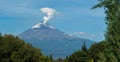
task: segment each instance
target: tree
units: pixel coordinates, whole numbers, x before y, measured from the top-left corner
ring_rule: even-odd
[[[88,55],[88,51],[86,47],[85,42],[84,43],[81,50],[75,52],[68,57],[66,57],[65,62],[88,62],[88,58],[89,60]]]
[[[53,58],[52,54],[50,54],[50,57],[49,57],[51,61],[52,62],[54,61]]]
[[[1,32],[0,34],[0,38],[2,36]]]
[[[85,42],[84,43],[82,47],[82,51],[87,52],[87,48]]]
[[[106,16],[106,23],[108,27],[107,28],[106,34],[104,35],[106,35],[105,38],[108,42],[115,44],[117,43],[114,42],[119,42],[120,40],[120,34],[119,36],[120,32],[120,29],[119,31],[120,27],[120,4],[119,0],[100,0],[101,2],[93,7],[94,8],[100,7],[104,7]],[[117,45],[115,46],[118,47]]]
[[[0,37],[2,40],[0,40],[0,62],[52,62],[51,59],[45,56],[41,53],[40,49],[34,48],[31,44],[27,44],[22,40],[17,37],[16,37],[12,35],[5,35]]]
[[[0,32],[0,45],[2,41],[2,34]]]
[[[108,62],[112,62],[114,59],[115,62],[120,61],[120,50],[119,52],[120,48],[120,0],[100,0],[100,3],[99,3],[92,8],[103,7],[105,10],[106,17],[105,20],[106,18],[107,30],[105,35],[106,47],[105,52],[108,53],[106,52],[112,53],[108,55],[104,55],[106,56],[106,60],[113,59]]]

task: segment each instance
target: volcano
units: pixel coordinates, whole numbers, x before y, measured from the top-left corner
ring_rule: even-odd
[[[55,28],[51,25],[47,23],[42,23],[44,22],[40,23],[39,23],[31,28],[22,33],[17,36],[25,41],[25,42],[30,43],[34,46],[38,48],[40,48],[43,53],[43,54],[48,55],[52,54],[55,59],[61,57],[61,58],[65,58],[67,56],[80,49],[81,49],[81,47],[85,41],[87,47],[89,48],[91,44],[95,43],[94,42],[90,40],[77,37],[71,36]]]

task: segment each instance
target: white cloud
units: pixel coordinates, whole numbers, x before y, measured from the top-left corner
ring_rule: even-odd
[[[90,34],[83,32],[76,32],[72,34],[78,36],[80,35],[89,37],[94,38],[96,36],[94,34]]]

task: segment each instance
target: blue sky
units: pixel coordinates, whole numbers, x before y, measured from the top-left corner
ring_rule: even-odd
[[[88,1],[82,0],[0,0],[0,32],[4,34],[12,34],[17,35],[21,33],[30,28],[41,21],[43,21],[42,16],[43,18],[44,14],[40,12],[40,8],[47,7],[55,9],[57,12],[52,19],[48,21],[48,22],[56,28],[62,31],[71,35],[77,36],[83,38],[90,39],[95,41],[99,41],[104,40],[104,34],[106,29],[105,20],[104,22],[105,13],[104,15],[104,10],[99,8],[97,9],[92,9],[90,8],[99,2],[96,0],[86,0]]]

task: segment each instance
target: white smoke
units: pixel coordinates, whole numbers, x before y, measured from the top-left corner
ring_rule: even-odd
[[[39,10],[47,15],[43,17],[44,21],[43,22],[44,24],[53,17],[56,12],[56,10],[51,8],[46,7],[42,8]]]

